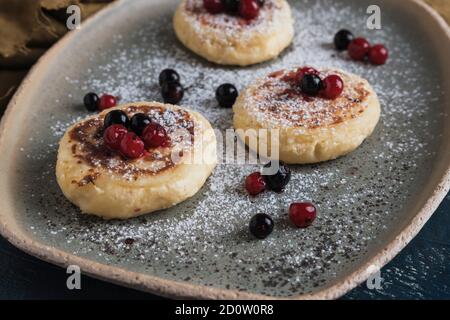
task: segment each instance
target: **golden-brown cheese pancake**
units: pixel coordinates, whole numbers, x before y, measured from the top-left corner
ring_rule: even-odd
[[[209,122],[197,112],[175,106],[153,102],[139,102],[116,107],[90,117],[71,126],[60,141],[56,170],[57,181],[65,196],[85,213],[92,214],[108,219],[126,219],[173,206],[194,195],[203,185],[216,165],[216,138]],[[170,146],[147,149],[145,155],[138,159],[127,159],[118,152],[110,150],[103,142],[103,120],[106,114],[115,109],[123,110],[130,117],[136,113],[145,113],[154,121],[164,126],[171,140]]]
[[[182,0],[174,16],[173,23],[176,35],[185,46],[197,54],[212,62],[219,64],[245,66],[258,63],[272,59],[278,56],[292,41],[294,34],[293,20],[289,4],[284,0],[266,0],[257,18],[248,21],[236,15],[230,15],[225,13],[213,14],[207,12],[203,5],[203,0]]]
[[[366,80],[356,75],[345,72],[340,69],[319,69],[322,78],[332,74],[338,74],[344,81],[344,89],[341,95],[333,101],[320,97],[309,97],[302,94],[298,84],[294,82],[296,70],[283,70],[275,72],[258,80],[249,86],[241,93],[233,107],[235,129],[249,130],[246,136],[238,131],[244,141],[248,144],[251,139],[257,139],[259,144],[267,146],[269,155],[278,147],[280,155],[273,155],[272,158],[278,158],[287,163],[300,164],[322,162],[340,157],[356,149],[373,131],[379,120],[380,114],[380,104],[376,93]],[[268,136],[258,129],[268,129]],[[279,139],[271,138],[275,133],[279,133]],[[271,140],[276,141],[276,145],[272,146]]]

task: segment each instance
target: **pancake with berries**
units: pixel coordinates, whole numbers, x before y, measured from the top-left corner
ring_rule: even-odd
[[[216,138],[209,122],[197,112],[166,104],[141,102],[115,107],[81,121],[70,127],[60,141],[56,170],[57,181],[65,196],[85,213],[92,214],[108,219],[126,219],[173,206],[194,195],[203,185],[216,165]]]
[[[268,154],[285,162],[294,164],[315,163],[334,159],[344,155],[356,149],[373,131],[379,121],[380,113],[380,104],[376,93],[367,81],[359,76],[335,69],[321,69],[317,70],[307,67],[294,70],[284,70],[278,71],[258,80],[245,89],[240,95],[233,107],[235,129],[244,129],[237,132],[247,144],[252,141],[258,141],[259,146],[267,146]],[[248,146],[253,149],[258,149],[258,145],[253,143]]]
[[[180,41],[189,49],[208,60],[217,64],[245,66],[262,62],[275,58],[291,43],[294,35],[293,20],[289,4],[284,0],[182,0],[175,14],[173,23],[176,34]]]

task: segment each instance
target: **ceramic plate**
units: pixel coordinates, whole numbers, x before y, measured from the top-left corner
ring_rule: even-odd
[[[450,35],[447,25],[436,13],[418,1],[378,1],[382,14],[382,30],[366,29],[366,10],[372,1],[299,0],[291,2],[296,22],[296,35],[293,45],[276,60],[248,68],[221,67],[208,63],[189,52],[178,43],[171,28],[171,20],[177,1],[158,1],[137,0],[117,2],[83,25],[82,29],[68,35],[42,58],[21,86],[4,116],[1,129],[0,162],[1,232],[11,242],[28,253],[62,266],[78,264],[84,273],[106,280],[169,297],[212,298],[336,298],[348,291],[390,260],[414,237],[439,204],[449,188],[450,146],[449,118],[450,106]],[[107,92],[120,96],[122,102],[160,99],[157,77],[162,68],[170,67],[178,70],[187,89],[182,103],[202,113],[221,131],[231,127],[232,111],[216,107],[214,90],[220,83],[231,82],[241,89],[255,78],[277,69],[305,65],[339,67],[367,78],[379,94],[383,111],[381,120],[374,133],[358,150],[338,160],[312,166],[292,166],[293,178],[284,194],[266,193],[256,198],[249,198],[242,188],[244,177],[258,167],[227,164],[220,164],[201,191],[193,198],[171,209],[132,220],[109,222],[83,215],[64,198],[56,183],[54,171],[58,141],[71,123],[88,115],[79,102],[87,91]],[[350,61],[344,53],[339,54],[332,49],[331,40],[335,32],[344,26],[390,48],[391,57],[387,66],[377,67]],[[289,224],[286,211],[289,203],[300,200],[314,201],[320,212],[314,226],[304,230],[295,229]],[[275,218],[276,226],[271,236],[263,241],[252,240],[247,229],[250,217],[257,212],[267,212]]]

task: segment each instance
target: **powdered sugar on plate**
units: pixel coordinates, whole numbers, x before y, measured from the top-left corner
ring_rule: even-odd
[[[121,22],[125,31],[131,22],[133,30],[112,35],[108,46],[87,52],[82,73],[72,72],[60,76],[66,82],[70,92],[59,92],[55,106],[55,117],[52,125],[37,125],[34,136],[50,138],[25,142],[20,152],[24,154],[22,180],[18,194],[23,201],[29,228],[36,238],[66,251],[104,263],[165,278],[210,286],[283,296],[312,292],[328,284],[360,263],[408,213],[408,201],[418,194],[429,173],[428,166],[439,151],[440,128],[448,115],[444,113],[442,91],[436,83],[437,64],[421,45],[427,37],[419,32],[412,35],[404,23],[389,16],[385,17],[382,30],[370,31],[364,28],[366,5],[345,6],[342,1],[304,0],[292,3],[297,28],[294,44],[276,60],[244,69],[211,65],[191,54],[176,41],[171,26],[172,11],[157,17],[149,11],[145,20]],[[225,82],[232,82],[241,90],[255,79],[280,69],[291,68],[300,65],[339,68],[359,75],[369,80],[379,96],[382,107],[382,117],[373,135],[355,152],[338,160],[316,165],[292,167],[294,177],[283,194],[267,192],[255,198],[249,197],[243,189],[244,177],[259,167],[227,164],[219,165],[202,190],[191,199],[171,209],[126,221],[107,221],[83,215],[64,198],[55,181],[54,170],[58,140],[68,126],[88,114],[72,106],[88,91],[107,92],[121,97],[121,103],[145,100],[161,100],[157,78],[162,69],[170,67],[179,72],[186,90],[182,104],[204,114],[216,129],[224,130],[232,127],[232,112],[218,107],[214,97],[216,87]],[[350,61],[346,55],[333,50],[331,43],[334,33],[344,26],[370,38],[372,42],[383,42],[390,50],[391,58],[386,66],[378,67]],[[313,226],[304,230],[295,229],[288,221],[287,208],[292,201],[313,201],[318,207],[318,218]],[[252,239],[248,232],[248,224],[252,215],[263,211],[273,216],[276,226],[271,236],[262,241]]]

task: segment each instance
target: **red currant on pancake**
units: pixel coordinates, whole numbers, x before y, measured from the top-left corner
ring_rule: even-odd
[[[241,0],[239,6],[239,13],[241,17],[247,20],[251,20],[255,18],[259,15],[260,6],[257,1],[258,0]]]
[[[118,124],[113,124],[105,129],[104,134],[103,132],[103,137],[105,145],[114,150],[119,150],[120,148],[120,144],[123,138],[128,132],[126,128],[122,125]]]
[[[126,157],[130,159],[136,159],[140,157],[144,154],[144,144],[142,140],[133,132],[128,132],[122,139],[120,143],[120,152]]]
[[[216,14],[221,13],[225,11],[225,7],[222,1],[223,0],[203,0],[203,3],[205,8],[208,12],[212,14]]]
[[[144,130],[142,134],[142,138],[144,142],[146,147],[151,148],[156,148],[161,146],[165,146],[169,143],[169,138],[164,127],[159,124],[155,122],[151,122]]]
[[[340,96],[343,91],[344,87],[344,83],[342,79],[337,75],[330,75],[323,80],[323,84],[324,88],[321,92],[322,96],[328,99],[335,99]]]

